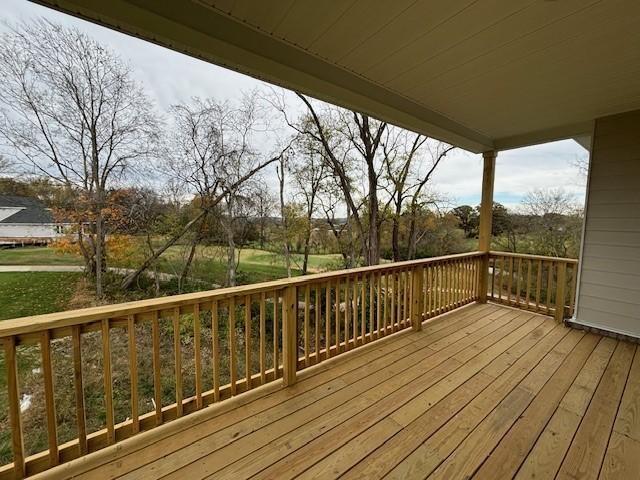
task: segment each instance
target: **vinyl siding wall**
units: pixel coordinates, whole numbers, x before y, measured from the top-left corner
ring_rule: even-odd
[[[640,110],[628,113],[603,118],[596,120],[592,150],[585,230],[576,322],[605,329],[613,332],[640,337]]]

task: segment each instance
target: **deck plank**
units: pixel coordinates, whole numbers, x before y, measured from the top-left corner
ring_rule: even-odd
[[[589,406],[558,473],[557,479],[562,480],[579,478],[584,479],[597,479],[608,443],[617,411],[625,386],[636,348],[634,344],[619,342],[610,362]]]
[[[498,478],[512,478],[518,469],[523,459],[527,454],[577,376],[585,363],[599,342],[600,337],[593,335],[586,335],[541,390],[536,395],[531,403],[505,435],[500,435],[498,444],[474,475],[475,479],[492,480]],[[488,447],[488,442],[483,441],[484,446]]]
[[[526,479],[583,478],[620,479],[635,478],[640,468],[640,354],[634,344],[568,328],[543,315],[494,304],[476,304],[442,315],[424,324],[422,332],[403,331],[298,372],[298,383],[286,389],[277,381],[144,433],[102,451],[48,470],[46,478],[200,479],[379,478],[467,478],[482,479],[509,478]]]
[[[482,391],[491,386],[499,375],[513,365],[515,361],[523,355],[557,326],[552,321],[544,322],[506,351],[497,357],[477,374],[441,401],[431,408],[425,408],[418,416],[406,409],[400,409],[392,414],[392,418],[404,426],[403,430],[397,435],[382,444],[377,450],[346,473],[345,478],[380,478],[387,473],[399,462],[411,453],[411,449],[417,447],[466,405]]]
[[[555,348],[570,332],[565,328],[559,326],[547,335],[522,357],[515,362],[508,370],[504,372],[492,386],[470,402],[467,406],[401,462],[388,474],[387,478],[424,478],[435,470],[458,446],[483,418],[491,412],[511,390],[515,388],[540,362],[542,358]]]
[[[268,460],[280,452],[289,454],[291,459],[297,458],[290,453],[294,448],[292,444],[302,443],[315,431],[323,431],[343,424],[376,401],[383,401],[392,408],[405,397],[414,394],[445,377],[462,364],[451,357],[496,330],[496,323],[501,324],[501,318],[519,316],[521,312],[508,312],[504,315],[484,318],[474,324],[429,345],[427,355],[411,354],[372,374],[353,382],[346,387],[305,408],[291,413],[261,429],[256,429],[249,437],[230,444],[214,452],[207,453],[166,478],[178,478],[186,474],[189,478],[199,478],[215,474],[215,478],[223,478],[220,469],[265,446],[271,451]],[[254,469],[258,460],[265,461],[261,454],[256,459],[242,463]],[[281,475],[292,474],[288,467]],[[276,441],[279,437],[284,439],[283,445]],[[239,478],[234,473],[231,478]]]
[[[372,436],[369,429],[377,429],[377,423],[387,419],[393,420],[396,427],[393,435],[403,427],[393,416],[400,410],[414,411],[418,407],[422,412],[429,405],[435,404],[475,374],[499,352],[530,331],[537,324],[526,322],[528,315],[522,315],[464,350],[476,351],[476,356],[444,376],[424,376],[406,385],[384,399],[353,416],[340,425],[340,428],[325,432],[321,429],[316,429],[316,438],[294,452],[290,452],[283,460],[259,474],[267,478],[290,478],[301,473],[301,478],[322,478],[344,473],[361,457],[365,456],[380,445],[389,435]],[[486,350],[478,352],[472,348],[479,344],[484,344]],[[515,326],[519,324],[517,334],[513,335]],[[484,358],[479,357],[486,352]],[[486,342],[487,338],[493,342]]]
[[[618,342],[611,338],[602,338],[598,345],[563,398],[558,408],[539,436],[530,452],[526,457],[515,477],[519,480],[529,479],[554,478],[565,456],[577,429],[615,349]]]
[[[313,411],[318,415],[338,405],[346,402],[387,379],[399,374],[410,366],[434,355],[437,349],[444,350],[447,346],[472,335],[477,330],[510,312],[489,309],[478,311],[460,320],[456,320],[450,325],[432,334],[416,335],[418,340],[406,346],[349,371],[345,375],[331,378],[327,384],[332,388],[318,388],[283,400],[268,409],[247,417],[221,430],[190,443],[192,431],[185,432],[186,439],[178,443],[188,443],[189,449],[171,450],[176,453],[165,454],[162,462],[156,462],[132,472],[122,478],[150,479],[180,471],[176,475],[182,477],[183,471],[202,470],[204,475],[209,473],[211,465],[228,464],[258,448],[264,443],[259,438],[270,439],[274,431],[284,433],[314,418]],[[205,464],[198,460],[206,456],[212,462]],[[284,392],[295,391],[300,382]],[[439,354],[443,361],[448,357],[445,353]],[[312,410],[303,411],[308,405]],[[327,375],[334,373],[327,370]]]
[[[242,404],[242,395],[227,402],[238,406],[228,409],[220,408],[220,414],[214,415],[204,421],[189,425],[181,432],[159,440],[146,447],[129,451],[116,462],[107,463],[83,474],[82,478],[95,480],[116,478],[139,469],[143,471],[145,466],[155,461],[161,451],[163,456],[186,448],[198,441],[214,433],[231,428],[259,413],[267,411],[295,397],[302,396],[311,402],[344,385],[348,381],[361,375],[363,367],[367,369],[364,373],[369,372],[378,364],[391,363],[413,351],[426,342],[434,342],[471,325],[486,317],[498,317],[506,313],[492,305],[472,305],[462,310],[435,319],[424,326],[425,335],[418,336],[402,335],[390,336],[351,353],[347,362],[343,357],[335,357],[324,364],[302,373],[300,381],[293,386],[282,390],[279,385],[267,386],[267,394]],[[224,408],[224,401],[220,406]]]

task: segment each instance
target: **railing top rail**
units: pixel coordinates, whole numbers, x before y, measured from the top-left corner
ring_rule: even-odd
[[[24,317],[0,321],[0,339],[16,335],[22,335],[39,332],[55,328],[60,328],[89,323],[106,318],[120,318],[152,311],[159,311],[201,303],[222,300],[241,295],[251,295],[264,292],[277,291],[290,286],[298,286],[329,281],[342,277],[378,271],[382,272],[407,267],[425,265],[450,260],[478,257],[484,255],[484,252],[475,251],[465,253],[363,267],[320,273],[241,286],[143,300],[53,313],[41,315]]]
[[[578,260],[576,259],[559,257],[543,256],[539,255],[525,254],[509,252],[495,251],[491,251],[490,254],[492,256],[498,256],[518,258],[547,261],[564,262],[570,264],[577,264]]]

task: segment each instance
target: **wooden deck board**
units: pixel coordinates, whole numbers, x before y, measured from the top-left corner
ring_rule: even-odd
[[[156,432],[147,443],[137,443],[134,449],[102,453],[102,461],[92,460],[91,455],[48,471],[48,478],[214,479],[271,478],[483,478],[630,478],[640,467],[640,358],[633,344],[566,328],[541,315],[490,304],[469,306],[427,323],[421,332],[403,331],[300,373],[300,381],[290,388],[264,388],[236,398],[225,407],[223,402],[209,417],[201,414],[198,421],[184,417],[184,427],[164,436]]]

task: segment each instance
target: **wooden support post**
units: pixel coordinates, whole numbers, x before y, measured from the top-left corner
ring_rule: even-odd
[[[290,386],[296,383],[297,357],[297,286],[288,286],[284,293],[284,315],[282,328],[283,342],[283,382],[285,386]]]
[[[412,310],[411,314],[412,322],[412,327],[414,331],[422,331],[422,323],[424,306],[423,297],[423,288],[424,266],[416,266],[412,272],[412,291],[411,296],[412,300]]]
[[[566,270],[567,264],[564,262],[557,262],[557,277],[555,305],[555,320],[559,323],[563,321],[564,317],[564,312],[566,292]]]
[[[495,171],[495,167],[497,152],[493,151],[483,152],[484,165],[483,172],[481,206],[479,222],[479,246],[478,250],[484,252],[481,263],[481,271],[479,276],[478,299],[479,303],[485,303],[487,298],[489,271],[489,253],[491,245],[492,220],[493,198]]]

